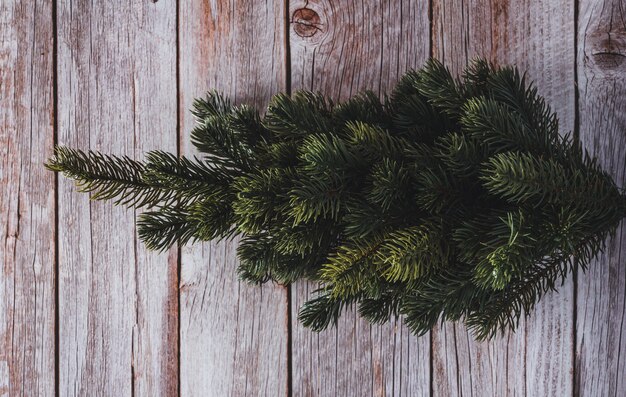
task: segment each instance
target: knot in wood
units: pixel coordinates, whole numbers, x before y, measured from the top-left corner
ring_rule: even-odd
[[[308,8],[301,8],[294,11],[291,22],[294,24],[294,30],[297,35],[301,37],[310,37],[314,36],[317,32],[321,30],[321,20],[319,14],[313,10]]]
[[[590,48],[590,52],[593,63],[596,69],[607,74],[620,73],[626,71],[626,31],[613,31],[609,32],[595,32],[587,35],[587,44]]]

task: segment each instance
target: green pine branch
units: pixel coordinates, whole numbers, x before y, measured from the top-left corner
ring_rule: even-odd
[[[46,167],[76,181],[79,190],[122,205],[148,208],[137,220],[138,235],[150,249],[164,250],[173,245],[237,237],[238,276],[249,283],[277,282],[287,284],[303,279],[320,282],[320,288],[298,313],[301,323],[318,331],[336,323],[345,309],[355,305],[362,317],[378,324],[402,315],[413,334],[423,335],[440,321],[463,321],[479,340],[517,326],[521,317],[528,314],[548,290],[555,289],[575,267],[584,270],[603,249],[606,236],[613,234],[626,214],[626,196],[618,184],[581,145],[559,129],[558,118],[525,75],[513,67],[497,67],[481,59],[471,62],[458,79],[438,60],[429,60],[423,68],[406,72],[389,96],[381,98],[368,91],[338,103],[320,93],[304,91],[274,95],[263,115],[250,105],[235,105],[214,90],[194,102],[192,111],[197,123],[189,138],[200,154],[192,158],[156,151],[148,152],[145,161],[58,146]]]

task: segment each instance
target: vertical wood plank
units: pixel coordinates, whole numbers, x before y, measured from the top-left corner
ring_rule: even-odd
[[[290,41],[292,90],[303,89],[319,91],[338,100],[344,100],[364,89],[370,89],[379,94],[390,92],[395,83],[407,69],[421,66],[428,56],[430,40],[427,1],[378,1],[372,2],[311,0],[307,1],[294,0],[290,2]],[[411,395],[426,396],[430,394],[430,341],[429,334],[416,339],[400,321],[380,326],[371,326],[352,310],[343,314],[336,329],[330,329],[318,334],[301,326],[297,320],[298,309],[311,295],[316,286],[309,283],[299,282],[292,287],[293,394],[299,396],[370,396]]]
[[[613,176],[620,187],[625,188],[626,182],[626,2],[622,0],[592,1],[580,0],[579,5],[578,34],[578,73],[580,140],[584,147],[599,159],[600,164]],[[576,396],[623,396],[626,392],[626,234],[623,221],[614,237],[608,240],[605,252],[589,265],[587,273],[578,273],[576,341],[576,373],[575,386]]]
[[[450,0],[433,0],[433,41],[434,55],[448,65],[456,73],[460,72],[472,57],[481,56],[500,64],[511,63],[526,71],[558,114],[563,132],[573,130],[575,109],[574,76],[575,53],[574,42],[574,5],[566,0],[540,1],[536,0],[459,2]],[[544,296],[530,317],[521,322],[516,333],[509,332],[490,342],[476,343],[462,324],[446,324],[435,331],[433,340],[434,394],[442,396],[456,395],[473,396],[572,395],[573,378],[573,281],[571,276],[557,293],[550,293]]]
[[[288,355],[287,289],[276,285],[252,286],[238,281],[236,271],[237,262],[235,251],[237,240],[206,243],[183,249],[180,292],[181,344],[181,396],[203,396],[254,395],[283,396],[288,394]],[[213,1],[196,0],[180,4],[179,38],[180,46],[180,118],[182,135],[180,142],[183,154],[195,154],[189,138],[194,122],[189,110],[195,97],[203,95],[210,89],[218,89],[237,103],[249,103],[264,108],[272,94],[285,90],[286,75],[285,71],[284,2],[279,0],[249,1]]]
[[[53,72],[53,26],[51,1],[30,1],[9,0],[0,2],[0,217],[2,225],[0,229],[0,262],[2,267],[0,273],[0,396],[29,395],[54,396],[55,361],[54,356],[55,333],[54,289],[55,259],[55,198],[54,175],[43,168],[42,164],[50,154],[54,137]]]
[[[83,195],[77,194],[70,181],[59,178],[59,390],[61,395],[173,395],[177,389],[177,268],[176,253],[166,254],[148,253],[135,236],[135,211],[114,206],[107,202],[91,202]],[[115,4],[108,2],[85,3],[60,0],[58,4],[58,86],[59,144],[140,158],[144,151],[152,149],[176,150],[176,5],[168,1]]]

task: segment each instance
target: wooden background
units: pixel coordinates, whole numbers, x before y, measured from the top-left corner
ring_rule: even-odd
[[[189,133],[193,123],[189,110],[193,98],[215,87],[237,101],[264,105],[273,93],[304,88],[346,98],[365,88],[387,93],[405,70],[421,66],[428,56],[438,57],[457,72],[476,54],[500,63],[516,63],[532,77],[558,113],[564,131],[571,130],[624,187],[626,175],[626,0],[307,0],[180,0],[1,0],[0,19],[0,396],[244,396],[625,396],[626,392],[626,238],[623,225],[588,272],[572,275],[558,293],[549,294],[517,331],[488,343],[476,343],[462,325],[446,324],[419,338],[411,336],[401,321],[373,328],[352,313],[343,316],[337,329],[314,335],[296,322],[297,308],[315,286],[301,282],[289,288],[273,285],[257,287],[239,283],[235,275],[235,242],[204,244],[160,254],[149,252],[135,239],[134,211],[90,201],[65,180],[45,171],[42,165],[56,143],[141,158],[144,151],[158,148],[190,154]]]

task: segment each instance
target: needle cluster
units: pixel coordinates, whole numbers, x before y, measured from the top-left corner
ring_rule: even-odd
[[[320,288],[300,310],[300,321],[318,331],[335,322],[347,305],[356,305],[361,315],[373,322],[384,322],[400,314],[415,334],[425,333],[441,320],[463,321],[480,340],[491,337],[499,330],[516,327],[521,316],[528,314],[546,291],[556,288],[576,266],[583,268],[604,248],[604,241],[626,214],[626,199],[611,177],[568,135],[560,134],[556,115],[515,67],[496,67],[480,59],[470,64],[458,80],[437,60],[429,60],[421,70],[407,72],[390,95],[381,99],[369,91],[337,104],[320,94],[306,91],[274,95],[262,118],[255,108],[245,105],[235,106],[215,91],[195,101],[192,111],[198,122],[190,137],[200,156],[182,158],[160,151],[149,152],[144,161],[58,146],[46,167],[75,180],[82,191],[92,192],[93,199],[111,199],[119,204],[146,208],[137,221],[139,236],[150,249],[162,250],[177,244],[240,236],[238,275],[253,284],[272,280],[285,284],[304,278],[320,282]]]

